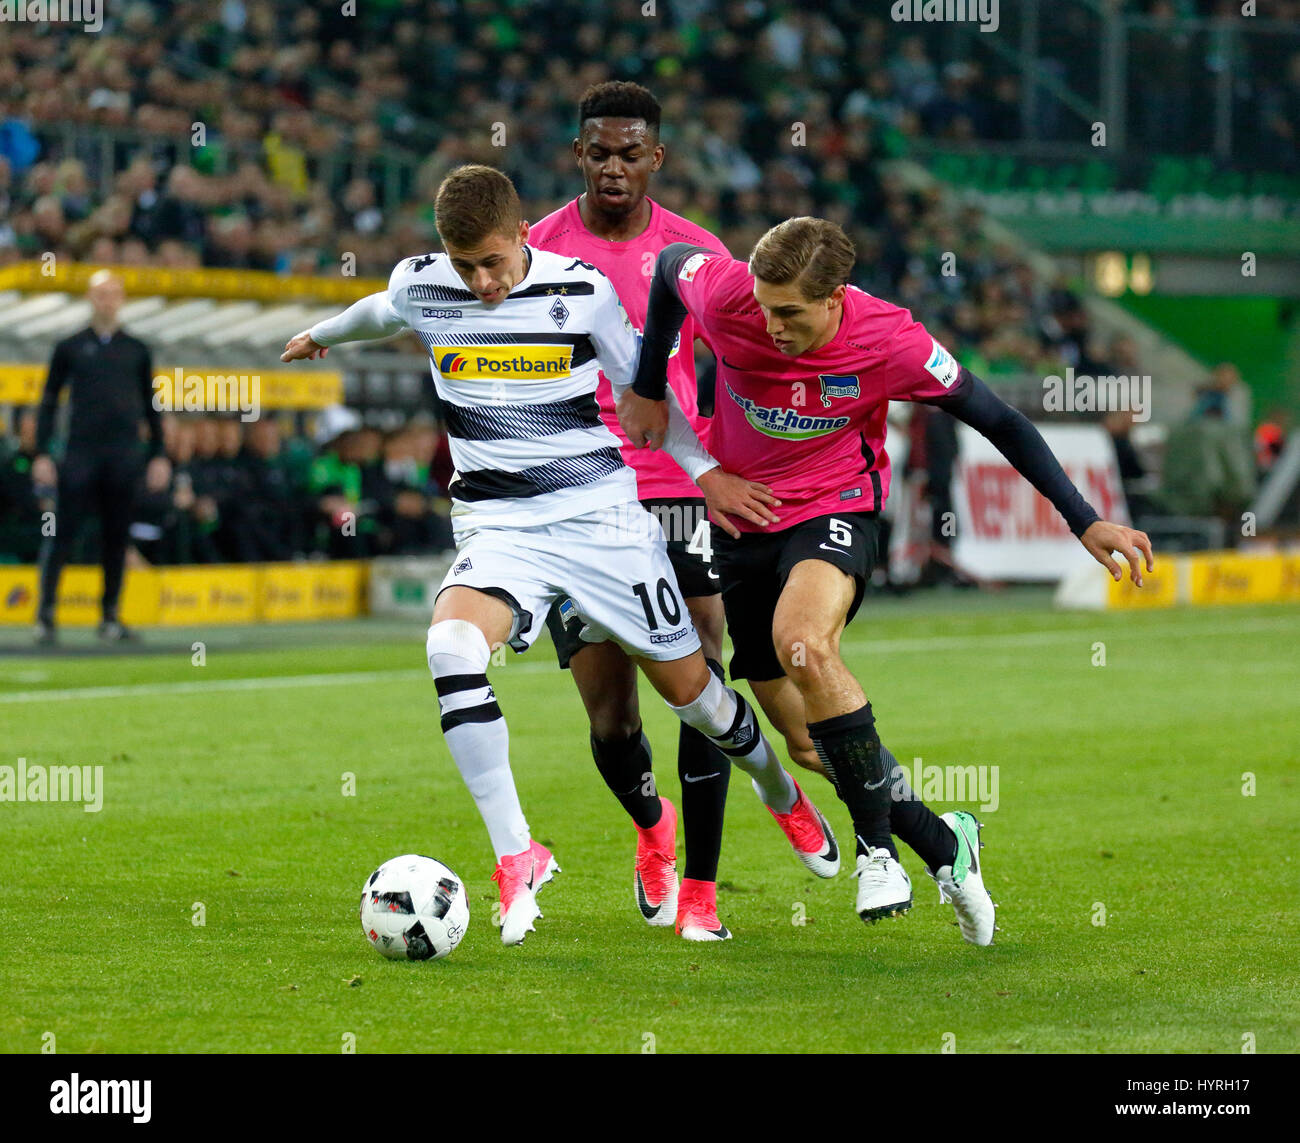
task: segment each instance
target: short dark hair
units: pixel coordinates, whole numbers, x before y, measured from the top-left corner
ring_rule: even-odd
[[[443,242],[463,249],[475,247],[494,234],[514,237],[522,217],[522,208],[516,191],[510,179],[502,171],[480,164],[466,164],[455,169],[446,176],[440,185],[435,198],[435,225]]]
[[[624,81],[608,81],[589,86],[583,94],[579,104],[579,134],[587,120],[595,118],[609,118],[640,119],[645,121],[648,132],[658,138],[661,120],[661,106],[653,94],[646,88],[636,83]]]

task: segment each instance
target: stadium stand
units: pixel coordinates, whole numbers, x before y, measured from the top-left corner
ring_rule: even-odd
[[[1107,98],[1094,63],[1101,10],[1127,16],[1132,53],[1146,42],[1163,69],[1127,68],[1130,155],[1159,145],[1165,166],[1085,168],[1112,186],[1188,182],[1225,123],[1247,178],[1300,172],[1300,39],[1280,34],[1238,38],[1226,63],[1209,19],[1233,7],[1214,0],[1063,4],[1061,19],[1036,28],[1037,71],[971,28],[891,22],[854,0],[827,0],[813,8],[761,0],[670,0],[657,20],[644,19],[639,0],[416,0],[361,4],[356,15],[273,0],[231,0],[219,6],[133,0],[93,38],[71,29],[14,27],[0,43],[0,355],[5,361],[44,362],[53,343],[85,319],[79,296],[32,280],[40,259],[198,274],[209,268],[318,284],[301,292],[133,291],[123,322],[175,360],[266,367],[286,337],[338,307],[339,274],[381,280],[402,255],[436,247],[431,194],[444,173],[464,161],[487,161],[509,172],[535,219],[572,197],[579,183],[567,147],[581,90],[608,77],[641,81],[661,96],[669,159],[653,192],[668,207],[704,224],[740,254],[771,224],[794,214],[820,214],[843,223],[859,249],[855,284],[907,306],[970,367],[1044,419],[1038,382],[1047,374],[1147,372],[1159,354],[1161,383],[1186,391],[1182,405],[1197,421],[1204,370],[1149,329],[1098,303],[1081,278],[1013,240],[960,190],[996,191],[1034,179],[1035,157],[1075,131],[1084,112]],[[139,552],[151,561],[229,560],[432,550],[448,542],[435,405],[420,344],[406,337],[373,351],[342,348],[346,400],[366,421],[332,436],[317,413],[283,410],[270,428],[169,418],[174,485],[141,522]],[[1130,426],[1135,502],[1172,515],[1193,510],[1161,495],[1181,482],[1160,474],[1165,426]],[[19,490],[27,419],[17,401],[7,416],[0,536],[10,535],[33,506]],[[1284,453],[1290,413],[1238,407],[1233,439],[1268,423],[1261,464]],[[328,520],[360,505],[368,525],[344,545]],[[1205,500],[1235,511],[1258,477],[1253,465],[1225,498]],[[266,492],[257,522],[232,517],[250,486]],[[1260,15],[1283,24],[1300,20],[1300,2],[1273,0]],[[1224,69],[1231,78],[1226,112],[1212,105]],[[1176,459],[1193,432],[1178,429],[1168,444]],[[548,47],[567,38],[581,67]],[[3,540],[6,560],[31,558]],[[1000,147],[1021,155],[995,164]]]

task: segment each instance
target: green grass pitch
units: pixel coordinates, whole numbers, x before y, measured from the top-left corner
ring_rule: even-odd
[[[823,882],[804,872],[742,775],[733,773],[718,902],[733,942],[698,946],[643,924],[632,900],[633,830],[591,766],[579,700],[545,642],[491,674],[510,727],[515,776],[533,833],[553,849],[564,870],[539,898],[546,916],[521,948],[503,948],[490,921],[495,892],[487,836],[442,742],[420,626],[373,623],[209,634],[205,666],[192,665],[189,633],[149,636],[173,649],[150,655],[0,659],[0,763],[103,765],[103,806],[0,802],[3,841],[0,1051],[37,1053],[52,1032],[59,1052],[340,1052],[350,1041],[358,1052],[579,1051],[1239,1052],[1249,1036],[1261,1053],[1300,1050],[1298,891],[1300,884],[1300,608],[1260,607],[1140,614],[1053,613],[1040,591],[869,604],[845,635],[845,655],[872,699],[884,741],[905,764],[998,766],[998,807],[984,811],[985,867],[1003,928],[992,948],[966,946],[915,855],[902,851],[917,898],[910,916],[869,928],[855,917],[850,871]],[[473,914],[465,941],[446,962],[386,963],[367,946],[356,917],[363,879],[386,858],[413,850],[443,859],[466,880]],[[662,791],[676,798],[676,721],[644,685],[641,697]],[[806,787],[847,841],[848,818],[822,778],[804,774]]]

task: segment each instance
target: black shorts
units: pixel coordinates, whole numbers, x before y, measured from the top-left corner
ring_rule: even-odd
[[[875,511],[819,516],[778,532],[744,533],[734,540],[715,525],[712,538],[717,569],[721,577],[723,602],[734,652],[730,665],[730,678],[763,681],[781,678],[785,673],[773,645],[773,622],[778,599],[795,564],[808,559],[824,560],[854,577],[856,591],[846,619],[851,620],[861,604],[865,588],[878,559],[879,518]]]
[[[640,501],[659,520],[667,541],[667,554],[677,580],[682,598],[717,595],[721,589],[717,572],[713,569],[711,544],[716,533],[710,526],[704,498],[657,498]],[[575,615],[566,622],[560,618],[568,597],[561,597],[551,608],[546,621],[561,669],[568,669],[572,656],[584,645],[579,636],[583,623]]]

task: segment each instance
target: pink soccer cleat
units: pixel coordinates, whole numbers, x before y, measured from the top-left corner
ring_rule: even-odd
[[[731,939],[731,934],[719,921],[716,908],[716,883],[687,879],[683,879],[677,906],[676,930],[684,939],[692,941],[721,941]]]
[[[798,797],[790,812],[785,814],[778,813],[769,806],[769,810],[787,837],[799,858],[812,873],[823,878],[830,878],[836,875],[840,867],[839,851],[830,825],[795,782]]]
[[[646,923],[652,926],[667,926],[673,924],[677,912],[678,892],[678,880],[676,870],[676,834],[678,817],[676,809],[668,799],[661,797],[662,813],[660,821],[648,829],[637,828],[638,839],[635,866],[635,892],[637,905]]]
[[[536,893],[560,871],[554,856],[543,846],[533,839],[528,849],[518,854],[505,856],[498,863],[491,878],[499,883],[501,914],[501,940],[506,945],[520,945],[528,932],[535,931],[534,920],[542,916],[536,901]]]

